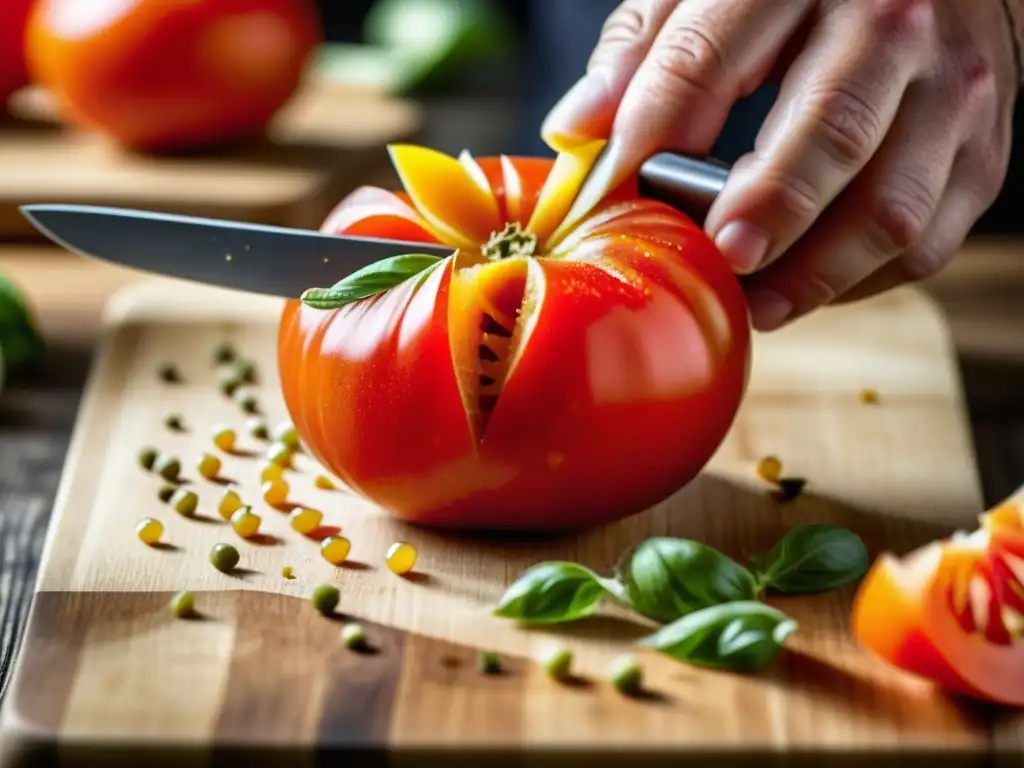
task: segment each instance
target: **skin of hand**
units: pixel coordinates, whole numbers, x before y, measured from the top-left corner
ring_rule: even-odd
[[[609,138],[605,169],[616,184],[656,151],[673,150],[699,156],[708,155],[735,101],[770,81],[780,83],[780,95],[759,132],[752,152],[739,159],[704,226],[743,281],[755,329],[774,330],[824,305],[860,299],[934,274],[950,260],[976,221],[994,202],[1004,181],[1009,160],[1013,109],[1019,85],[1012,24],[1001,0],[625,0],[607,20],[584,76],[551,111],[541,131],[545,137]],[[1024,14],[1024,0],[1007,0],[1018,16]]]

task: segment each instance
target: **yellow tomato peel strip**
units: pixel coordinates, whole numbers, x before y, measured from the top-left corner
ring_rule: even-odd
[[[555,232],[568,229],[570,225],[565,219],[591,169],[606,144],[606,140],[593,140],[578,145],[559,153],[543,187],[526,229],[537,237],[540,242],[544,243],[543,250],[549,250],[558,240],[552,236]]]
[[[502,225],[499,209],[495,196],[489,187],[482,187],[464,163],[439,151],[415,145],[400,144],[387,147],[393,164],[405,190],[422,217],[444,240],[457,246],[471,248],[487,241],[493,231],[500,230]]]

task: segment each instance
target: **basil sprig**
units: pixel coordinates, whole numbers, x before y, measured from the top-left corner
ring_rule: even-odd
[[[716,549],[692,540],[663,537],[654,537],[645,541],[621,560],[615,577],[625,587],[626,601],[634,611],[660,622],[670,622],[696,610],[730,601],[753,600],[757,595],[757,584],[751,572]]]
[[[518,619],[534,623],[559,623],[573,621],[589,617],[595,613],[606,593],[602,578],[586,567],[570,562],[542,562],[526,570],[506,592],[493,612],[496,616]]]
[[[772,549],[767,555],[751,557],[751,564],[757,572],[758,583],[762,588],[784,594],[809,594],[838,588],[861,579],[869,567],[869,556],[863,541],[850,531],[834,525],[818,524],[798,527],[790,530]]]
[[[301,300],[304,304],[317,309],[333,310],[361,299],[384,292],[404,282],[410,278],[419,275],[421,280],[425,278],[431,269],[443,260],[441,257],[425,254],[406,254],[387,258],[371,264],[356,271],[329,288],[311,288],[303,292]]]
[[[758,599],[766,591],[801,595],[831,590],[859,580],[868,568],[868,554],[861,539],[849,531],[832,525],[810,525],[793,528],[766,554],[750,557],[751,570],[713,548],[692,540],[652,536],[622,556],[612,577],[604,577],[583,565],[560,561],[539,563],[526,570],[508,589],[494,610],[495,615],[534,623],[551,624],[581,620],[594,615],[605,598],[610,596],[634,612],[663,624],[662,628],[639,642],[683,661],[750,671],[770,663],[786,638],[797,629],[796,621]]]
[[[651,635],[638,641],[639,645],[657,650],[675,659],[701,666],[749,671],[760,669],[773,661],[786,638],[798,628],[797,622],[775,608],[759,601],[733,601],[705,608],[691,613],[663,627]]]

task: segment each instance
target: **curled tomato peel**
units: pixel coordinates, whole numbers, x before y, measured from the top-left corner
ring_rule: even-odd
[[[54,95],[65,123],[102,132],[125,146],[144,151],[171,151],[237,140],[260,134],[298,87],[310,55],[323,38],[320,17],[313,0],[190,0],[186,3],[163,0],[38,0],[29,20],[26,35],[26,58],[32,78]]]
[[[932,542],[900,559],[888,553],[879,557],[861,583],[851,613],[851,632],[858,642],[891,665],[932,681],[944,690],[1009,706],[1024,706],[1024,538],[1019,507],[1003,507],[981,516],[981,526],[973,534]]]
[[[746,387],[750,360],[748,313],[740,284],[713,243],[690,218],[659,202],[639,197],[634,183],[619,184],[547,249],[545,242],[571,203],[594,153],[591,144],[568,150],[582,154],[568,159],[449,156],[404,145],[391,150],[404,191],[361,188],[340,203],[324,221],[323,231],[451,245],[453,255],[387,291],[332,309],[317,309],[295,301],[285,305],[278,337],[279,372],[286,407],[311,454],[352,489],[397,517],[427,525],[495,529],[572,529],[615,521],[658,503],[692,480],[712,457],[731,426]]]

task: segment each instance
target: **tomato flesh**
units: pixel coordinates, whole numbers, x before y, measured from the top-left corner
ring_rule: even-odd
[[[946,690],[1007,705],[1024,706],[1024,534],[1021,508],[1007,505],[982,516],[980,529],[971,534],[931,543],[900,560],[888,554],[879,558],[862,582],[852,611],[851,624],[854,637],[864,646],[893,665],[930,680]]]
[[[406,193],[363,188],[349,195],[324,222],[325,231],[450,244],[459,250],[433,269],[382,293],[330,311],[292,302],[284,309],[279,336],[279,366],[284,399],[297,429],[314,456],[350,487],[398,517],[428,525],[499,529],[565,529],[607,523],[649,508],[688,483],[709,460],[730,428],[744,391],[749,369],[748,313],[739,284],[719,252],[694,222],[666,205],[637,197],[629,184],[612,191],[565,236],[554,235],[584,167],[568,159],[460,157],[458,161],[404,150],[394,153]],[[512,230],[530,240],[535,251],[498,258],[485,239]]]
[[[4,0],[0,5],[0,111],[3,111],[4,104],[11,95],[30,81],[24,57],[24,41],[25,29],[34,0]]]

